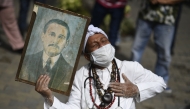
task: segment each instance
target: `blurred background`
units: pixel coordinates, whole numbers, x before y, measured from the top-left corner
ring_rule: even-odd
[[[190,109],[190,44],[190,6],[188,1],[181,5],[180,17],[176,32],[175,45],[172,52],[172,59],[170,67],[170,78],[168,84],[172,90],[172,93],[162,93],[152,98],[142,102],[136,105],[137,109]],[[0,30],[0,100],[0,109],[42,109],[44,100],[41,95],[40,95],[35,91],[35,87],[30,85],[15,81],[18,65],[20,61],[22,51],[22,47],[17,49],[13,49],[13,48],[9,40],[10,40],[3,28],[4,22],[1,21]],[[122,20],[120,26],[117,37],[118,37],[115,44],[116,50],[116,58],[123,60],[130,60],[131,52],[132,45],[134,40],[136,23],[141,4],[139,0],[130,0],[126,5],[124,11],[124,15]],[[19,31],[18,37],[24,41],[26,38],[27,31],[31,16],[33,8],[34,0],[13,0],[13,7],[18,28],[15,29]],[[52,6],[71,11],[87,16],[91,17],[91,13],[95,4],[95,0],[38,0],[41,2]],[[141,60],[141,64],[147,69],[154,71],[154,68],[157,56],[156,55],[153,36],[152,35],[145,50]],[[110,15],[106,15],[103,21],[100,26],[106,33],[109,33],[109,24],[111,19]],[[81,55],[78,67],[77,69],[89,62]],[[53,93],[63,102],[67,102],[68,97],[57,93]],[[21,17],[21,8],[23,8],[26,14]],[[0,16],[5,16],[11,13],[7,12]],[[24,20],[27,22],[24,24]],[[23,43],[22,41],[19,43]]]

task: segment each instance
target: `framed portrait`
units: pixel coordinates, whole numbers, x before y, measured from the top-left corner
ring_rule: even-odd
[[[61,93],[65,95],[70,95],[71,88],[74,78],[78,63],[82,50],[85,37],[90,20],[90,18],[82,15],[65,10],[62,10],[51,6],[38,3],[35,3],[26,39],[23,52],[20,61],[18,69],[16,76],[16,81],[24,82],[31,85],[35,85],[37,80],[41,74],[45,74],[50,76],[49,88],[55,92]]]

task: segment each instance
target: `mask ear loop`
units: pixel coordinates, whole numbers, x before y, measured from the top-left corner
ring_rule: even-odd
[[[91,64],[94,64],[94,59],[92,54],[90,53],[85,53],[90,55],[90,65],[89,65],[91,69]]]
[[[90,52],[90,60],[92,64],[94,64],[94,60],[95,61],[92,54]]]

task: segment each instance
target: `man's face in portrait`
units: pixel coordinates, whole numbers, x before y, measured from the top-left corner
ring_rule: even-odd
[[[52,57],[57,55],[60,54],[66,43],[67,34],[68,32],[67,28],[59,24],[55,23],[51,23],[51,25],[50,23],[45,33],[42,34],[42,40],[44,48],[46,54]]]

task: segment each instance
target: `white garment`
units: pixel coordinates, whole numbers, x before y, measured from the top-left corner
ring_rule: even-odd
[[[135,100],[138,102],[145,100],[154,96],[158,93],[161,93],[166,87],[166,85],[162,77],[160,77],[156,75],[150,71],[143,68],[140,64],[136,62],[126,61],[121,61],[115,58],[121,74],[120,75],[121,83],[125,83],[121,75],[123,72],[127,77],[127,78],[137,86],[139,90],[140,94],[140,96],[135,98],[128,98],[120,97],[120,106],[124,109],[135,109]],[[89,90],[89,81],[87,80],[86,84],[86,88],[84,88],[84,83],[85,79],[89,76],[88,74],[89,72],[88,65],[86,65],[76,72],[75,78],[72,87],[72,89],[68,102],[65,104],[61,102],[55,97],[54,98],[54,102],[52,106],[51,107],[46,103],[44,103],[44,109],[89,109],[88,107],[92,108],[93,103],[90,97]],[[107,88],[109,82],[108,78],[110,78],[111,64],[108,68],[101,70],[96,70],[98,75],[99,75],[101,82],[104,83],[104,88]],[[95,102],[100,105],[100,102],[97,93],[95,93],[93,86],[92,88],[93,98],[96,94],[96,98]],[[117,96],[115,100],[115,101],[111,107],[110,108],[110,109],[114,109],[118,106],[118,101]],[[103,79],[104,81],[101,80]]]

